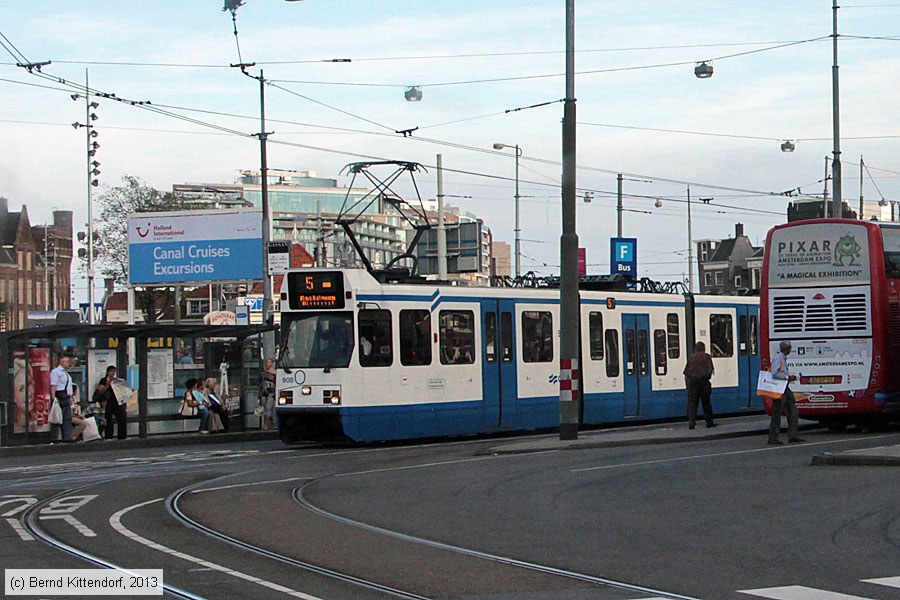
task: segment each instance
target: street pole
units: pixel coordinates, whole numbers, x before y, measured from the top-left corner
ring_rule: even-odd
[[[265,82],[263,70],[260,70],[259,80],[260,88],[260,108],[261,128],[258,136],[260,140],[261,175],[261,189],[263,249],[263,276],[264,282],[263,315],[263,323],[268,323],[272,300],[272,282],[268,272],[268,245],[271,238],[271,226],[269,210],[267,174],[267,133],[265,127],[265,96],[264,92]],[[273,348],[264,347],[266,358],[273,356]],[[270,336],[264,336],[264,340],[268,340]],[[271,345],[264,342],[265,346]]]
[[[861,154],[860,161],[859,190],[860,190],[859,203],[859,211],[858,220],[864,220],[864,203],[863,182],[863,178],[864,164],[863,157]]]
[[[436,155],[437,175],[437,204],[438,210],[437,223],[437,244],[438,280],[441,282],[447,281],[448,277],[447,262],[447,245],[446,230],[444,218],[444,206],[443,201],[444,197],[443,184],[442,157],[441,153]]]
[[[515,233],[514,239],[515,247],[515,274],[518,279],[521,275],[521,262],[520,239],[520,203],[519,180],[519,159],[522,153],[521,149],[519,145],[515,145],[515,150],[516,154],[515,161]]]
[[[688,289],[690,293],[693,293],[693,282],[694,276],[693,272],[692,233],[691,206],[690,186],[688,184],[687,189],[687,221],[688,243]]]
[[[842,202],[842,191],[840,150],[840,119],[839,96],[838,49],[838,0],[833,0],[833,55],[832,78],[833,130],[833,160],[832,164],[833,186],[833,208],[831,212],[834,219],[843,217]]]
[[[564,440],[577,440],[580,410],[580,394],[579,385],[580,373],[578,356],[579,322],[578,265],[578,238],[576,230],[576,150],[575,61],[575,0],[566,0],[566,61],[564,114],[562,130],[562,214],[560,308],[560,418],[559,439]]]
[[[617,237],[621,238],[623,234],[623,175],[618,173],[617,178]]]
[[[91,152],[91,135],[93,128],[90,116],[90,94],[88,72],[85,68],[85,100],[86,118],[85,122],[86,140],[86,163],[87,185],[88,218],[87,247],[88,254],[87,263],[88,295],[88,322],[92,325],[96,323],[94,307],[94,278],[95,274],[93,265],[94,253],[93,244],[94,240],[93,229],[92,177]]]

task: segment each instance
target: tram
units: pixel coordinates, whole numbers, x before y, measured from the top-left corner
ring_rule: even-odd
[[[798,380],[791,384],[801,418],[816,420],[836,431],[850,424],[869,426],[900,416],[900,225],[840,219],[818,219],[789,223],[774,228],[767,234],[761,291],[762,335],[762,366],[768,369],[781,341],[791,341],[793,351],[788,357],[788,366]],[[771,400],[767,400],[766,409],[771,412]]]
[[[460,287],[432,283],[382,283],[365,269],[297,269],[285,274],[280,292],[281,317],[280,352],[277,364],[275,414],[280,435],[285,444],[311,440],[367,442],[471,435],[552,428],[559,425],[559,289]],[[654,421],[683,417],[686,413],[686,394],[682,372],[694,341],[704,341],[715,366],[713,401],[717,414],[762,412],[762,404],[755,391],[759,367],[758,300],[752,297],[708,296],[598,291],[580,291],[581,425]]]

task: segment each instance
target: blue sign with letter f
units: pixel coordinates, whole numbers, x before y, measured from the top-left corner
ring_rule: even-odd
[[[637,254],[636,250],[637,238],[611,238],[610,255],[611,274],[621,274],[626,275],[633,279],[637,279]]]

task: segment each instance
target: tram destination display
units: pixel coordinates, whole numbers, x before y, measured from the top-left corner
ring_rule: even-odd
[[[288,301],[290,309],[310,309],[314,308],[337,309],[344,308],[345,304],[343,274],[339,272],[314,272],[308,273],[292,272],[287,274],[288,280]]]

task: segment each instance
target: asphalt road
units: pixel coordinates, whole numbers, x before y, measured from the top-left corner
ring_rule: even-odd
[[[0,465],[0,558],[3,568],[87,569],[113,566],[163,570],[169,598],[407,598],[595,600],[633,600],[653,598],[777,598],[801,600],[900,599],[900,469],[874,466],[812,466],[813,455],[900,443],[900,432],[833,434],[818,430],[804,433],[806,444],[767,447],[764,436],[505,454],[491,450],[522,442],[523,438],[360,448],[286,447],[275,441],[172,448],[116,448],[92,453],[5,457]]]

